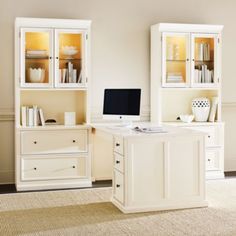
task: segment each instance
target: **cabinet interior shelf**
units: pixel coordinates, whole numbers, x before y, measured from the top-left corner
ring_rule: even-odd
[[[49,59],[48,55],[47,57],[37,57],[39,58],[35,57],[27,57],[24,59],[29,60],[48,60]]]

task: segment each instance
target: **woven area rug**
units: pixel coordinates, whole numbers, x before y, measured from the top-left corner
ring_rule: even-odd
[[[70,190],[28,193],[6,194],[0,195],[0,236],[17,235],[85,235],[141,235],[171,235],[175,236],[182,235],[227,235],[232,236],[236,235],[236,179],[226,179],[228,180],[207,181],[207,196],[209,203],[209,207],[205,208],[145,213],[131,214],[123,214],[114,206],[109,201],[111,194],[111,188],[106,188],[75,190]]]

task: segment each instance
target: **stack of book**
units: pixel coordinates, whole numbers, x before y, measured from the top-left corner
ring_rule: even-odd
[[[59,79],[60,83],[82,83],[82,71],[81,69],[79,75],[77,75],[77,69],[75,69],[74,70],[73,65],[70,61],[69,63],[68,61],[67,68],[59,69]]]
[[[37,58],[35,59],[40,58],[44,58],[48,57],[48,55],[47,50],[26,50],[26,58]]]
[[[184,81],[183,82],[183,77],[181,73],[168,73],[167,78],[167,83],[183,83]]]
[[[197,57],[194,59],[201,61],[209,61],[210,59],[210,44],[208,43],[198,43],[197,46]]]
[[[207,67],[207,65],[202,65],[198,68],[200,69],[195,69],[194,73],[194,77],[195,83],[213,83],[214,81],[214,72],[213,70],[209,70]]]
[[[39,125],[43,126],[45,125],[45,121],[42,109],[37,107],[36,105],[32,106],[22,106],[21,109],[21,123],[23,127],[28,127],[39,126]]]

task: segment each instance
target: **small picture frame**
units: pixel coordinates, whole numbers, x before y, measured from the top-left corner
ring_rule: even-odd
[[[72,126],[76,125],[76,112],[64,112],[64,125],[67,126]]]

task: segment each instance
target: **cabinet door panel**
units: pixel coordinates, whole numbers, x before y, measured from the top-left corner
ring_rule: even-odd
[[[189,73],[190,75],[189,62],[190,55],[189,50],[189,38],[190,38],[188,33],[163,33],[163,40],[162,49],[163,59],[162,68],[163,72],[162,77],[162,83],[163,87],[185,87],[189,86]]]
[[[55,29],[55,55],[56,53],[55,60],[55,87],[80,87],[86,86],[87,81],[86,80],[86,53],[87,55],[86,48],[86,36],[87,32],[82,30]]]
[[[191,85],[194,87],[215,87],[219,85],[218,66],[217,55],[219,50],[218,35],[216,34],[192,34],[191,39],[191,53],[192,51],[191,60],[192,64],[191,65]]]
[[[48,87],[52,86],[53,74],[53,31],[50,29],[44,28],[46,29],[40,28],[21,28],[21,66],[20,70],[21,82],[21,87]]]

